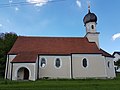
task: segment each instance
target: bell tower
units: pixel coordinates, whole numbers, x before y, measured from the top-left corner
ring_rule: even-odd
[[[88,12],[85,16],[83,20],[84,24],[84,25],[86,28],[86,33],[85,37],[87,37],[90,43],[91,42],[95,42],[97,45],[99,49],[99,32],[96,31],[97,20],[97,16],[93,13],[91,13],[90,8],[90,3],[88,6]]]

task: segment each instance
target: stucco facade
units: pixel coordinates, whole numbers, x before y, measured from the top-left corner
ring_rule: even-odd
[[[33,81],[37,79],[37,67],[38,69],[37,64],[37,59],[35,63],[14,63],[10,62],[17,56],[15,55],[9,55],[7,59],[6,66],[5,78],[7,79],[16,80],[24,80],[24,70],[22,69],[26,68],[29,72],[29,78],[27,79],[32,80],[33,80]]]
[[[37,79],[36,75],[37,73],[36,74],[36,69],[37,69],[35,65],[37,64],[35,63],[13,63],[12,77],[12,80],[24,80],[23,76],[24,78],[24,73],[22,69],[21,71],[23,72],[19,72],[20,69],[24,68],[28,69],[29,73],[29,78],[27,79],[32,80],[33,80],[33,81]],[[21,75],[20,76],[20,74],[21,74]]]
[[[115,76],[114,68],[111,66],[111,68],[107,69],[105,68],[107,68],[107,64],[104,56],[97,54],[99,55],[95,54],[91,54],[93,55],[87,54],[74,54],[72,55],[73,65],[73,77],[76,78],[108,78],[110,76],[112,78],[116,77]],[[81,61],[85,58],[87,59],[87,63],[88,65],[87,67],[83,67],[83,61]],[[110,59],[109,58],[110,62],[110,65],[113,65],[114,62]],[[111,73],[106,73],[109,71],[111,71]],[[111,74],[112,73],[114,74]]]
[[[105,70],[104,57],[103,57],[100,55],[88,55],[90,54],[86,55],[84,54],[78,55],[80,54],[74,54],[73,56],[72,54],[73,64],[73,74],[75,75],[72,75],[76,78],[83,78],[98,77],[107,77]],[[87,67],[83,67],[83,62],[82,61],[85,57],[87,60],[88,67],[87,65]]]
[[[107,58],[103,56],[100,54],[73,54],[69,55],[40,55],[37,59],[35,63],[10,63],[10,61],[8,66],[10,66],[7,73],[7,79],[16,80],[24,80],[24,74],[25,74],[23,69],[27,69],[29,73],[28,80],[32,80],[35,81],[37,79],[43,78],[47,78],[54,79],[52,78],[60,79],[58,78],[66,79],[70,79],[72,78],[77,79],[94,78],[113,78],[117,76],[115,76],[114,65],[113,58]],[[58,58],[60,59],[60,66],[58,69],[55,65],[55,61],[57,57]],[[46,63],[44,67],[41,67],[41,59],[44,58]],[[85,68],[83,65],[83,61],[84,57],[87,61],[87,65]],[[11,61],[17,55],[11,55],[9,60]]]
[[[5,78],[11,79],[11,72],[12,66],[11,61],[17,56],[15,55],[7,55],[6,66],[5,74]]]
[[[52,78],[71,78],[71,56],[61,56],[57,55],[59,56],[53,56],[55,55],[51,56],[53,55],[49,56],[40,56],[40,61],[39,59],[40,62],[38,63],[41,63],[41,58],[45,58],[46,59],[46,63],[45,67],[41,67],[39,64],[40,67],[39,68],[39,78],[47,77]],[[60,59],[60,66],[58,69],[55,65],[55,61],[57,57],[58,58]]]
[[[114,66],[114,63],[113,58],[107,57],[105,59],[106,68],[107,76],[108,78],[112,78],[116,77]]]

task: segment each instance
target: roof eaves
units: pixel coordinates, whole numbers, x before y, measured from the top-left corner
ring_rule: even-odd
[[[116,53],[120,55],[120,52],[114,52],[113,55],[113,57]]]
[[[101,52],[103,56],[108,57],[112,57],[113,58],[115,57],[102,49],[100,49]]]

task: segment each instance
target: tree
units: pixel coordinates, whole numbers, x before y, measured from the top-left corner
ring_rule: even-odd
[[[8,33],[0,33],[0,78],[1,76],[4,77],[5,68],[7,56],[7,54],[13,45],[17,38],[17,34],[15,33],[10,33],[12,32]]]

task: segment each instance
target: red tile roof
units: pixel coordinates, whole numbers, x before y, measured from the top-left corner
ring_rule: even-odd
[[[20,59],[23,59],[25,61],[28,61],[28,59],[27,55],[24,56],[25,53],[32,53],[33,55],[44,54],[69,54],[73,53],[90,54],[98,54],[109,55],[107,54],[103,54],[103,52],[97,47],[96,43],[92,42],[92,43],[88,41],[89,40],[85,37],[81,38],[82,37],[71,37],[73,38],[69,37],[29,37],[19,36],[16,41],[12,48],[8,54],[17,54],[19,55],[20,53],[20,56],[17,56],[14,61],[18,61],[16,60],[20,61]],[[33,58],[31,54],[31,56],[32,60]],[[25,59],[26,57],[26,60]]]
[[[26,62],[36,62],[37,58],[37,54],[29,53],[24,54],[23,52],[23,54],[19,54],[11,61],[15,63],[17,62],[21,62],[20,63],[24,62],[28,63]]]

